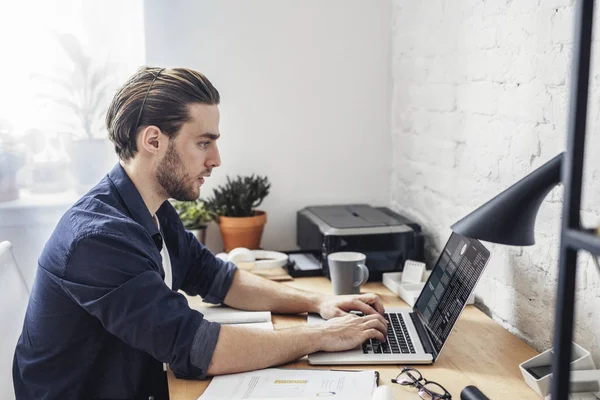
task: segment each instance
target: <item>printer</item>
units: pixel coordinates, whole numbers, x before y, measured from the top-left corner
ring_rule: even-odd
[[[420,226],[387,208],[383,207],[372,207],[366,204],[352,204],[348,205],[333,205],[309,206],[297,212],[297,244],[301,251],[312,253],[320,260],[324,275],[330,278],[327,260],[327,256],[332,253],[344,251],[360,252],[366,255],[366,265],[369,270],[369,281],[381,281],[383,272],[403,271],[404,262],[408,259],[419,261],[424,261],[424,241]]]

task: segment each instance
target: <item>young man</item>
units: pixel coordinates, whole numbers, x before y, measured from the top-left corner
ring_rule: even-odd
[[[327,296],[301,291],[254,276],[216,258],[187,231],[167,199],[192,200],[199,198],[200,185],[221,162],[217,142],[219,136],[219,93],[203,74],[187,69],[141,68],[115,95],[106,117],[107,127],[120,161],[102,181],[69,209],[59,222],[41,255],[22,333],[16,349],[13,368],[15,391],[18,399],[83,399],[168,398],[163,363],[168,363],[177,377],[196,378],[263,368],[288,362],[315,351],[336,351],[354,348],[368,338],[383,340],[386,328],[381,301],[376,295]],[[272,331],[226,326],[205,320],[202,314],[189,308],[186,298],[178,290],[203,297],[204,301],[249,310],[268,310],[279,313],[314,312],[329,320],[325,325]],[[357,309],[368,315],[362,318],[347,313]]]

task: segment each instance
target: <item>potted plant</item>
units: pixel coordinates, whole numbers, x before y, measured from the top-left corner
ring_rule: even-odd
[[[27,158],[25,171],[27,171],[27,186],[32,193],[50,193],[63,192],[69,190],[72,186],[71,176],[69,173],[69,157],[64,151],[63,142],[60,138],[47,136],[40,130],[33,128],[24,131],[21,140],[27,149]]]
[[[61,76],[37,76],[50,82],[53,88],[50,93],[40,97],[47,98],[55,104],[66,109],[70,114],[65,122],[68,126],[72,139],[68,146],[74,178],[80,190],[86,190],[98,181],[116,161],[116,156],[109,141],[106,136],[100,134],[104,129],[104,118],[111,96],[111,89],[114,79],[110,66],[106,63],[95,63],[93,59],[87,55],[78,38],[71,34],[57,33],[57,39],[67,56],[71,64],[70,68],[62,68]]]
[[[179,215],[185,228],[193,233],[200,242],[200,243],[206,244],[206,237],[207,223],[214,219],[214,215],[206,206],[205,202],[200,199],[193,201],[184,201],[170,200],[171,203]]]
[[[17,148],[17,144],[12,135],[12,126],[5,120],[0,120],[0,202],[15,200],[19,198],[19,189],[17,183],[17,172],[24,164],[24,156]]]
[[[256,176],[253,174],[249,176],[238,176],[232,180],[228,175],[226,184],[216,187],[212,195],[207,200],[207,207],[217,217],[226,253],[237,247],[244,247],[250,249],[259,249],[263,230],[267,220],[267,213],[256,209],[268,194],[270,187],[267,177]]]

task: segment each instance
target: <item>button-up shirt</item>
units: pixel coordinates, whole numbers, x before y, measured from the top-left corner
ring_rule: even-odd
[[[135,186],[122,167],[118,163],[101,182],[72,206],[60,220],[41,254],[21,336],[16,349],[13,366],[13,376],[17,399],[112,399],[149,398],[162,368],[162,363],[168,363],[176,376],[186,378],[205,378],[220,331],[220,324],[205,320],[202,314],[189,308],[186,298],[177,290],[182,289],[189,295],[199,295],[208,303],[222,303],[232,283],[235,266],[218,259],[185,230],[174,208],[166,201],[156,213],[164,238],[160,233],[158,227]],[[172,268],[172,290],[165,284],[160,251],[163,245],[168,249]]]

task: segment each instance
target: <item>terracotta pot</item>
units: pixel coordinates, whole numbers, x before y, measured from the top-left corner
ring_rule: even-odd
[[[219,225],[226,253],[237,247],[244,247],[250,249],[259,249],[263,230],[267,220],[266,212],[257,210],[255,216],[247,217],[231,217],[219,216]]]

